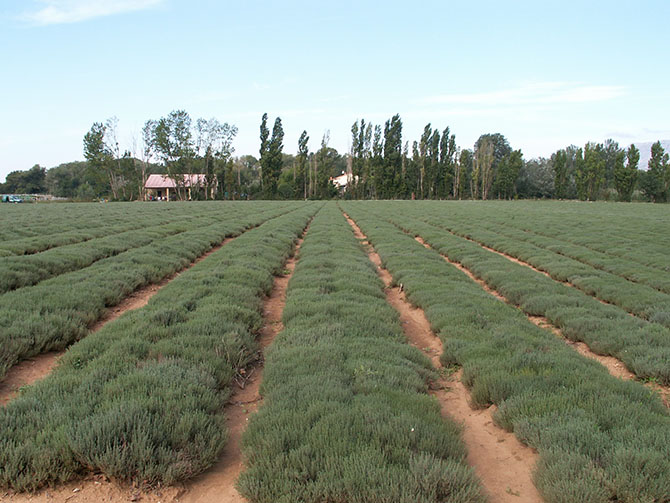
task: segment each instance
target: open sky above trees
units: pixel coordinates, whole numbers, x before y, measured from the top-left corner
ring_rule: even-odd
[[[236,154],[258,155],[258,123],[263,112],[283,118],[285,152],[295,153],[303,129],[316,140],[330,129],[330,145],[342,153],[350,150],[351,124],[361,117],[380,124],[397,112],[403,117],[403,136],[419,138],[426,123],[449,125],[459,145],[470,149],[482,133],[500,132],[528,158],[548,155],[560,148],[613,138],[622,145],[670,138],[670,101],[666,99],[670,70],[664,63],[670,40],[666,30],[670,4],[662,0],[635,2],[562,2],[549,5],[531,1],[461,3],[432,1],[409,4],[405,2],[231,2],[167,0],[6,0],[0,7],[0,54],[3,65],[0,93],[0,181],[11,171],[83,159],[82,138],[94,122],[118,116],[121,148],[130,148],[133,133],[139,136],[146,117],[159,117],[174,109],[187,109],[195,117],[216,117],[239,128],[234,144]]]

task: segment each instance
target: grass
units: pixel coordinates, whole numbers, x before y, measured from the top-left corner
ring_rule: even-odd
[[[285,328],[266,353],[266,362],[261,390],[265,403],[252,418],[243,439],[246,470],[237,484],[244,497],[254,502],[482,502],[483,498],[477,481],[464,461],[465,452],[457,425],[442,418],[438,403],[427,394],[428,382],[436,376],[428,359],[417,349],[406,344],[396,313],[386,302],[382,284],[366,254],[356,240],[347,222],[334,205],[330,203],[316,216],[302,245],[299,260],[289,286],[283,318]]]
[[[423,247],[384,218],[400,219],[406,216],[381,205],[375,208],[363,203],[347,203],[344,207],[367,235],[397,283],[403,283],[409,301],[425,310],[427,317],[444,342],[443,364],[463,366],[463,383],[470,389],[473,404],[482,408],[494,403],[499,407],[493,418],[497,424],[514,433],[523,442],[537,449],[540,459],[534,475],[535,484],[548,503],[668,501],[670,494],[670,416],[658,396],[639,383],[619,380],[609,375],[604,367],[581,356],[551,334],[530,323],[520,311],[493,298],[462,273],[442,259],[437,252]],[[468,243],[462,240],[453,250],[465,249]],[[461,256],[472,267],[479,258],[473,255],[470,262]]]
[[[231,381],[238,370],[251,362],[257,349],[255,334],[262,324],[262,296],[270,293],[274,274],[279,273],[299,234],[318,207],[312,204],[266,222],[258,228],[249,231],[179,276],[156,294],[144,308],[129,313],[72,346],[49,377],[23,390],[19,397],[0,410],[0,485],[17,490],[28,490],[72,479],[83,473],[97,471],[138,484],[170,484],[195,475],[214,463],[226,440],[223,406],[229,396]]]

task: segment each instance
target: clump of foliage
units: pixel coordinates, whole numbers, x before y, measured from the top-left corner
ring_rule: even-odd
[[[241,492],[252,502],[392,501],[397,502],[479,502],[485,501],[472,471],[464,462],[465,453],[457,425],[441,417],[438,404],[426,394],[428,381],[434,377],[434,370],[425,356],[405,342],[395,311],[386,303],[382,284],[366,254],[356,241],[349,225],[333,204],[320,211],[312,224],[300,251],[300,258],[290,283],[283,318],[285,327],[267,352],[262,391],[265,403],[251,421],[243,439],[246,469],[238,483]]]
[[[154,235],[155,239],[149,243],[95,262],[89,266],[53,277],[33,286],[5,293],[0,304],[0,376],[4,375],[9,368],[20,360],[42,352],[64,348],[88,333],[88,328],[105,314],[108,308],[116,305],[124,298],[139,287],[157,282],[181,269],[229,236],[235,236],[264,221],[295,209],[295,202],[276,206],[269,203],[236,208],[234,204],[225,208],[220,206],[209,205],[210,209],[231,210],[209,216],[205,212],[197,219],[191,222],[188,231],[179,224],[166,236]],[[20,257],[29,262],[32,255]]]
[[[254,335],[262,323],[262,295],[270,293],[274,275],[281,270],[297,239],[317,207],[310,205],[265,223],[241,236],[179,276],[158,292],[144,308],[131,312],[71,347],[51,376],[27,389],[0,411],[0,485],[19,490],[31,490],[47,484],[69,480],[83,472],[100,471],[110,476],[146,484],[169,484],[195,475],[214,463],[226,439],[223,406],[230,392],[230,384],[237,371],[254,360],[257,348]]]
[[[670,417],[659,398],[640,383],[615,379],[599,364],[580,355],[550,333],[531,324],[521,311],[494,298],[432,250],[427,250],[413,239],[414,231],[407,235],[385,218],[405,223],[400,211],[390,212],[388,206],[373,209],[362,203],[347,203],[344,208],[357,222],[375,247],[396,282],[402,283],[410,301],[424,309],[431,324],[439,333],[445,349],[442,358],[445,365],[457,364],[463,366],[463,382],[470,388],[473,404],[481,407],[496,404],[495,422],[538,450],[540,458],[535,477],[537,487],[548,502],[620,502],[665,501],[670,493]],[[422,226],[420,235],[433,246],[469,267],[487,281],[505,267],[500,263],[488,262],[468,247],[473,246],[485,253],[495,255],[461,238],[454,244],[446,231],[434,231],[430,236]],[[477,271],[476,266],[480,262],[490,267]]]

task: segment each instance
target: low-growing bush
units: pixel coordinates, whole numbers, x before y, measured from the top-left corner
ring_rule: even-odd
[[[443,364],[457,363],[463,367],[463,383],[471,389],[473,405],[483,407],[493,404],[499,406],[493,417],[499,425],[515,433],[519,439],[538,450],[539,462],[534,477],[536,485],[547,502],[616,502],[667,501],[670,494],[670,416],[657,395],[639,383],[615,379],[597,362],[584,358],[549,332],[536,327],[518,310],[484,293],[482,288],[432,250],[426,249],[386,219],[407,225],[406,215],[385,207],[372,208],[362,203],[345,203],[344,208],[358,223],[384,261],[396,283],[402,283],[410,301],[422,308],[444,342]],[[459,237],[461,241],[448,248],[449,256],[476,268],[479,256],[457,254],[468,248]],[[444,245],[445,231],[424,235],[422,226],[420,234],[438,249]]]
[[[131,312],[72,346],[51,375],[27,389],[0,411],[0,486],[19,490],[31,490],[47,484],[69,480],[83,472],[96,471],[140,484],[169,484],[195,475],[213,464],[224,445],[226,436],[223,406],[229,395],[231,381],[241,367],[251,362],[257,349],[254,333],[262,324],[262,297],[270,292],[273,275],[279,272],[310,217],[319,207],[311,204],[269,221],[246,233],[180,275],[158,292],[144,308]]]
[[[283,318],[285,328],[266,352],[266,362],[261,392],[264,398],[263,406],[252,418],[243,439],[246,468],[238,483],[241,492],[252,502],[312,502],[335,501],[360,502],[479,502],[484,500],[478,482],[464,461],[465,451],[459,436],[460,427],[441,417],[438,403],[426,393],[428,381],[436,376],[429,361],[421,352],[406,343],[395,312],[384,299],[383,286],[366,254],[354,238],[351,228],[333,204],[325,207],[314,220],[301,248],[300,259],[290,282]]]
[[[136,289],[159,281],[183,268],[226,237],[239,235],[247,229],[299,207],[296,203],[273,205],[267,203],[259,207],[259,211],[239,216],[235,213],[208,225],[158,239],[148,244],[99,261],[83,269],[69,272],[41,282],[36,285],[5,293],[0,298],[0,379],[4,376],[8,369],[20,360],[46,351],[62,349],[87,334],[89,326],[102,317],[108,308],[116,305]]]

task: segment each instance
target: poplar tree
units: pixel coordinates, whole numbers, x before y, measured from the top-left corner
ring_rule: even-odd
[[[383,162],[382,181],[378,195],[381,198],[387,199],[396,197],[400,193],[402,165],[402,123],[399,114],[395,114],[390,120],[386,121],[384,131],[383,158]]]
[[[578,197],[583,200],[596,200],[605,181],[605,174],[606,164],[601,152],[601,146],[590,142],[585,145],[582,157],[582,151],[580,148],[578,151],[575,175]]]
[[[621,150],[617,156],[614,168],[614,182],[618,195],[619,201],[631,201],[633,192],[638,178],[638,166],[640,154],[634,144],[631,144],[626,153]],[[626,160],[626,164],[624,164],[624,157]]]
[[[268,194],[270,198],[276,197],[278,181],[283,167],[283,158],[282,154],[284,133],[280,117],[277,117],[274,124],[271,138],[268,145],[268,161],[269,181]]]
[[[665,151],[659,140],[651,146],[651,157],[648,163],[648,170],[643,175],[640,181],[641,188],[648,197],[654,202],[663,202],[667,200],[669,195],[670,179],[670,171],[669,156]]]
[[[552,155],[552,166],[554,173],[554,179],[555,197],[561,199],[567,198],[568,192],[567,154],[567,153],[563,148]]]
[[[260,138],[261,142],[259,151],[260,155],[259,161],[261,168],[261,186],[266,197],[269,195],[266,188],[272,184],[270,183],[271,176],[269,164],[269,131],[267,125],[267,121],[268,117],[267,113],[263,113],[260,129]]]
[[[297,172],[296,176],[298,181],[296,185],[296,197],[301,197],[307,200],[307,173],[308,151],[308,145],[309,137],[306,131],[303,131],[298,142],[298,150],[296,166]]]

